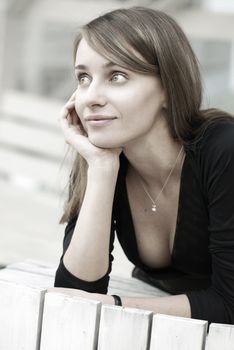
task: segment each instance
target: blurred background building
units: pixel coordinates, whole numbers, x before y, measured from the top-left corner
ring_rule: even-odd
[[[163,10],[170,14],[177,20],[188,36],[200,62],[204,83],[204,107],[215,106],[234,113],[234,0],[105,0],[1,0],[0,5],[0,182],[1,199],[0,204],[0,263],[7,263],[28,258],[42,260],[56,264],[60,257],[64,227],[58,224],[64,198],[62,191],[66,181],[68,167],[66,160],[60,168],[66,149],[57,122],[60,108],[75,88],[72,50],[74,37],[80,26],[98,15],[115,8],[139,5]],[[116,261],[113,269],[115,273],[128,275],[131,268],[116,243]]]

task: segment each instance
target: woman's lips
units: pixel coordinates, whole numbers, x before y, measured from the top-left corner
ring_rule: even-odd
[[[99,118],[88,118],[86,119],[86,123],[88,123],[88,125],[97,126],[102,126],[107,125],[114,121],[114,120],[118,118],[115,117],[111,118],[103,118],[105,117],[101,118],[101,117]]]

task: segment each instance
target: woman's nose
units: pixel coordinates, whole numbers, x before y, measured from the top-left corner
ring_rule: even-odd
[[[86,93],[86,105],[89,107],[99,106],[103,106],[105,105],[107,101],[106,94],[102,86],[100,86],[97,84],[93,85],[91,84],[87,90]]]

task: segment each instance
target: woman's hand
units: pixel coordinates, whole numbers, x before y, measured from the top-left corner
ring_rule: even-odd
[[[119,156],[122,150],[121,148],[110,149],[106,149],[100,148],[94,145],[89,141],[88,136],[86,132],[83,127],[79,117],[76,112],[75,107],[75,98],[76,92],[74,92],[70,99],[64,106],[61,111],[60,124],[65,137],[66,142],[72,146],[87,162],[89,166],[92,165],[97,166],[101,165],[101,167],[108,165],[119,164]]]

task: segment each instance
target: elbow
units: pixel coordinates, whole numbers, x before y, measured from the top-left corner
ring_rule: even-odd
[[[107,274],[102,277],[101,278],[94,281],[86,281],[79,278],[75,276],[68,271],[64,265],[62,259],[58,268],[55,275],[54,283],[54,287],[70,288],[83,290],[88,292],[93,293],[107,294],[109,281],[109,275]]]

